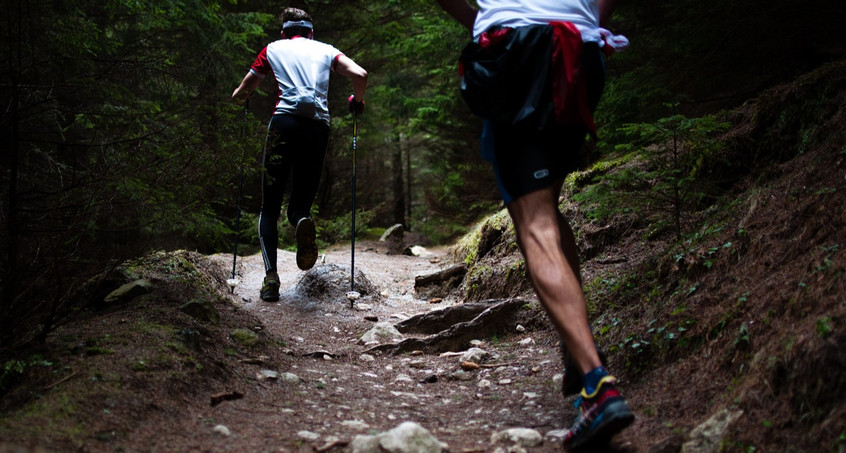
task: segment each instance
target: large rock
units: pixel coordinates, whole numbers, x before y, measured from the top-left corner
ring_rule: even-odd
[[[104,308],[106,297],[115,290],[125,284],[141,278],[121,265],[107,270],[84,283],[75,296],[76,299],[90,304],[95,308]]]
[[[220,316],[218,312],[210,302],[202,299],[194,299],[180,306],[179,310],[197,320],[203,323],[210,323],[215,325],[219,325]]]
[[[148,281],[144,279],[139,279],[123,285],[105,297],[104,301],[107,305],[124,303],[129,301],[140,295],[146,294],[152,291],[152,284]]]
[[[402,224],[395,224],[387,229],[380,238],[380,242],[385,242],[387,245],[387,254],[392,255],[402,254],[404,246],[404,238],[403,240],[404,230]]]
[[[424,247],[419,245],[409,245],[411,246],[406,246],[403,250],[402,254],[407,256],[430,257],[434,256],[435,254],[431,252]]]
[[[334,264],[324,264],[316,266],[304,274],[300,281],[293,287],[281,293],[281,300],[296,305],[305,310],[316,310],[320,305],[337,303],[350,304],[347,294],[351,288],[349,267],[344,267]],[[354,289],[364,301],[379,301],[382,297],[379,293],[378,288],[357,268],[356,272]]]
[[[387,342],[392,342],[396,340],[401,340],[403,336],[390,322],[384,321],[386,322],[379,322],[362,336],[359,342],[362,344],[380,343]]]
[[[440,453],[448,451],[448,444],[441,442],[427,430],[415,422],[404,422],[392,430],[373,436],[358,435],[354,437],[350,446],[353,453]]]
[[[729,426],[743,414],[742,410],[731,411],[726,408],[716,414],[706,421],[692,430],[689,436],[690,440],[682,445],[682,453],[715,453],[721,450],[722,441]]]

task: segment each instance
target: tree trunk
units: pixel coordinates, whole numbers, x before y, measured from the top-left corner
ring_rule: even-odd
[[[4,147],[8,152],[8,183],[5,204],[7,212],[0,214],[0,217],[5,217],[6,225],[0,228],[4,229],[3,240],[0,246],[5,254],[5,263],[0,263],[0,270],[4,284],[2,296],[2,306],[0,312],[0,326],[3,332],[11,332],[13,306],[17,292],[17,240],[18,233],[17,222],[17,190],[19,139],[19,131],[18,92],[17,87],[13,87],[12,99],[9,106],[11,110],[9,135],[4,138]]]
[[[412,185],[411,162],[411,153],[405,144],[405,135],[401,134],[401,148],[405,155],[405,161],[406,169],[405,173],[406,187],[406,201],[405,205],[406,211],[406,217],[409,223],[405,225],[406,227],[406,231],[410,231],[411,227],[410,223],[412,218]]]
[[[394,203],[392,213],[393,219],[392,223],[406,225],[405,220],[405,199],[403,177],[403,163],[402,154],[403,144],[402,146],[403,138],[400,134],[399,141],[399,145],[394,150],[391,168],[393,172],[392,179],[392,187]]]

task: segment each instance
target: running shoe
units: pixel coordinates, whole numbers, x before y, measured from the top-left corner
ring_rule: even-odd
[[[299,220],[296,227],[296,238],[297,246],[296,259],[298,267],[302,270],[307,270],[313,268],[318,256],[318,251],[316,241],[316,232],[314,223],[312,219],[308,217],[304,217]]]
[[[563,442],[564,449],[568,451],[575,451],[581,448],[603,444],[607,444],[615,434],[621,431],[633,422],[634,416],[616,387],[616,379],[612,376],[606,376],[600,380],[598,388],[590,395],[586,394],[584,388],[581,392],[574,405],[578,411],[575,422],[564,437]]]
[[[261,299],[267,302],[274,302],[278,301],[280,296],[279,293],[280,284],[277,276],[273,275],[269,275],[264,278],[262,287],[260,291]]]
[[[563,358],[563,368],[562,391],[563,396],[566,397],[579,393],[585,384],[583,382],[584,378],[582,373],[581,373],[569,354],[563,346],[562,347],[561,351]],[[602,349],[598,349],[598,353],[602,366],[607,366],[606,355]]]

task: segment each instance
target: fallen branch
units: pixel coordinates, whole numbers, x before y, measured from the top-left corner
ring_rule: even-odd
[[[496,368],[500,367],[511,366],[520,365],[520,363],[518,362],[506,362],[504,363],[484,364],[480,364],[478,365],[482,368]]]
[[[373,347],[367,352],[374,352],[378,351],[393,355],[419,350],[423,351],[428,354],[435,354],[446,351],[454,351],[466,349],[474,339],[485,338],[511,330],[516,318],[516,314],[528,304],[528,300],[520,299],[507,299],[488,308],[470,321],[458,323],[439,333],[422,339],[410,338],[397,343],[384,344]]]
[[[55,386],[67,381],[80,373],[82,371],[77,371],[67,376],[52,384],[45,387],[45,390],[48,390]]]
[[[441,297],[460,285],[466,275],[467,269],[465,264],[459,264],[437,272],[432,274],[417,276],[415,278],[414,290],[419,298]]]
[[[423,334],[435,334],[445,330],[458,323],[470,321],[482,313],[496,303],[496,301],[487,301],[478,303],[465,303],[452,306],[442,310],[437,310],[417,315],[397,323],[395,326],[400,333]]]
[[[437,272],[430,274],[418,276],[415,277],[415,289],[433,284],[440,284],[453,278],[454,277],[463,277],[467,271],[466,265],[462,264],[459,264]]]
[[[244,394],[240,392],[236,391],[229,392],[223,392],[211,395],[211,406],[215,406],[220,403],[224,401],[232,400],[236,400],[242,398],[243,398]]]

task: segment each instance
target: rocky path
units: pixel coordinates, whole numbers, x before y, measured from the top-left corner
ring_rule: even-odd
[[[450,265],[446,250],[431,250],[424,256],[387,255],[376,242],[356,246],[356,286],[374,285],[354,309],[344,294],[349,288],[350,249],[344,248],[328,249],[309,273],[296,270],[293,252],[280,252],[279,261],[282,295],[279,303],[263,303],[258,296],[263,270],[259,254],[241,259],[238,266],[241,282],[233,294],[237,305],[255,315],[262,325],[251,327],[280,345],[274,354],[244,363],[245,373],[256,375],[252,385],[239,391],[244,397],[217,405],[205,415],[222,451],[450,451],[561,451],[559,439],[573,414],[558,391],[560,372],[556,342],[537,308],[525,308],[520,316],[510,316],[502,332],[475,338],[456,350],[410,350],[399,354],[378,347],[428,335],[393,331],[385,337],[362,338],[376,326],[391,326],[424,313],[449,310],[461,303],[453,299],[419,300],[414,293],[414,277],[431,273]],[[314,275],[323,275],[318,294],[305,287]],[[529,300],[517,305],[531,307]]]

